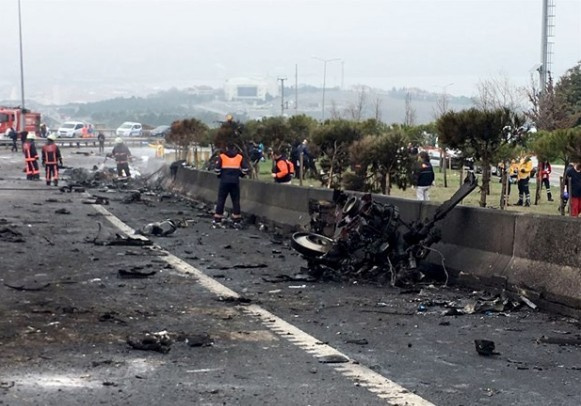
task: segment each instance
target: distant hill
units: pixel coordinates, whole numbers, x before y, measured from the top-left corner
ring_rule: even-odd
[[[281,111],[281,97],[271,97],[265,102],[225,102],[222,90],[205,87],[201,89],[170,89],[143,97],[115,98],[91,103],[72,103],[61,106],[46,106],[30,101],[27,107],[42,113],[44,122],[52,128],[67,120],[82,120],[107,128],[115,128],[125,121],[135,121],[151,127],[167,124],[179,119],[195,117],[212,127],[228,113],[232,113],[241,121],[279,115]],[[348,90],[341,90],[337,88],[326,89],[325,96],[326,118],[340,117],[350,119],[361,112],[361,118],[366,118],[379,116],[382,121],[389,123],[403,123],[405,116],[405,98],[410,93],[412,107],[415,112],[415,124],[424,124],[433,121],[440,95],[423,91],[419,89],[399,89],[383,90],[360,87]],[[285,115],[306,114],[321,119],[322,92],[320,88],[305,87],[299,89],[297,107],[294,88],[285,89]],[[460,110],[474,106],[470,98],[447,96],[449,109]],[[18,103],[6,101],[0,105],[18,105]]]

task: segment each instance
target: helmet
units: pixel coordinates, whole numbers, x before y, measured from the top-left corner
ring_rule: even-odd
[[[26,137],[27,140],[35,140],[36,136],[35,138],[35,134],[31,133],[28,133]]]
[[[115,144],[119,144],[123,143],[123,142],[122,138],[118,137],[116,138],[115,139]]]
[[[227,114],[226,116],[226,120],[228,121],[232,121],[233,120],[233,116],[231,114]]]
[[[51,134],[47,136],[47,139],[50,140],[54,141],[58,138],[57,137],[55,134]]]

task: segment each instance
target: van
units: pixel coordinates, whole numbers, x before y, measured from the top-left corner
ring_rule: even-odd
[[[60,126],[57,131],[57,136],[61,138],[70,138],[81,137],[83,132],[83,128],[87,125],[83,122],[71,121],[67,121]]]
[[[141,136],[142,134],[142,126],[140,123],[132,122],[124,122],[118,129],[117,127],[116,134],[118,136]]]

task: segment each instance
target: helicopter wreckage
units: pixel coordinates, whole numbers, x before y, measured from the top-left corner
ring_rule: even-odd
[[[313,200],[309,201],[309,212],[311,216],[310,232],[297,232],[292,235],[291,247],[302,255],[306,260],[309,274],[318,279],[362,278],[380,280],[389,278],[391,285],[405,286],[418,281],[422,275],[418,268],[418,263],[426,257],[432,249],[431,245],[441,240],[441,232],[435,225],[440,221],[477,187],[477,181],[473,173],[469,172],[462,185],[451,198],[439,206],[433,216],[425,219],[407,222],[400,217],[399,209],[396,205],[374,201],[371,194],[356,195],[337,190],[333,193],[333,202]]]

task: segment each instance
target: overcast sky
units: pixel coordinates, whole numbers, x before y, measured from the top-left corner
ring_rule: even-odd
[[[229,77],[287,77],[289,86],[295,83],[295,64],[299,73],[299,83],[322,85],[323,63],[314,58],[339,58],[344,62],[328,62],[327,67],[327,86],[340,86],[343,68],[345,85],[366,84],[388,89],[394,86],[420,87],[430,91],[470,96],[475,94],[477,81],[505,75],[519,85],[527,82],[531,72],[540,61],[542,0],[253,0],[21,0],[24,53],[25,81],[28,86],[48,86],[69,81],[94,85],[120,85],[128,83],[149,88],[191,85],[205,83],[219,87]],[[554,76],[558,77],[581,60],[581,0],[553,0],[556,5],[553,66]],[[2,0],[0,85],[13,84],[19,87],[18,18],[17,0]]]

